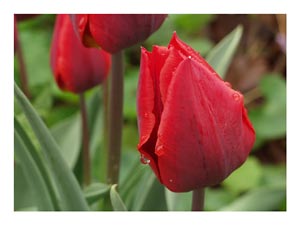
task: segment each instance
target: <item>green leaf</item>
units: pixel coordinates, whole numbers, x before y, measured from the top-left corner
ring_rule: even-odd
[[[37,211],[38,210],[36,206],[35,199],[33,191],[30,187],[28,181],[25,176],[24,173],[23,169],[20,164],[17,157],[15,157],[14,166],[14,210],[17,211],[25,211],[23,210],[27,208],[31,208],[35,207]]]
[[[170,15],[171,19],[173,19],[176,29],[177,30],[183,30],[181,31],[192,33],[196,33],[200,31],[204,26],[208,25],[208,23],[214,19],[215,15],[211,14],[179,14],[177,15]]]
[[[14,122],[14,129],[16,133],[20,136],[24,144],[30,155],[34,161],[45,182],[55,210],[59,210],[58,201],[57,196],[55,192],[55,187],[54,182],[53,184],[54,179],[51,175],[46,167],[46,163],[44,159],[42,157],[40,153],[36,148],[31,141],[23,128],[17,119],[15,117]]]
[[[53,82],[53,77],[52,73],[50,69],[50,54],[44,54],[49,52],[49,47],[51,43],[52,33],[53,29],[53,25],[47,27],[45,26],[41,29],[36,30],[24,28],[20,25],[19,34],[20,40],[22,47],[26,67],[29,81],[29,84],[31,87],[41,85],[48,83]]]
[[[270,74],[263,77],[259,86],[263,95],[265,98],[265,102],[259,107],[249,110],[249,117],[255,129],[257,138],[265,140],[268,139],[272,139],[282,137],[286,134],[286,84],[283,78],[278,74]]]
[[[56,184],[57,184],[60,195],[63,210],[88,210],[88,205],[84,198],[83,194],[77,181],[74,175],[61,155],[61,151],[58,146],[48,129],[29,102],[25,96],[21,91],[17,85],[15,84],[14,90],[16,98],[18,102],[29,122],[42,148],[42,150],[47,159],[53,174],[55,175]]]
[[[110,190],[110,197],[111,201],[114,211],[127,211],[127,209],[124,203],[121,198],[116,189],[117,185],[116,184],[112,185],[112,186]]]
[[[38,168],[21,138],[15,130],[14,134],[14,138],[15,152],[16,156],[20,161],[23,168],[24,174],[25,175],[32,190],[33,190],[38,209],[43,211],[47,211],[55,209],[54,208],[47,187],[40,172]]]
[[[33,104],[35,108],[39,113],[40,115],[47,116],[52,106],[53,101],[52,96],[52,92],[50,87],[48,85],[47,87],[43,86],[43,87],[36,98],[34,100]]]
[[[165,189],[165,194],[168,211],[191,211],[192,197],[192,192],[178,193],[171,192],[171,191],[166,188]]]
[[[205,56],[213,47],[214,46],[211,40],[206,38],[199,38],[199,37],[191,39],[188,35],[186,38],[184,37],[181,38],[187,43],[194,49],[202,55],[200,56]]]
[[[216,211],[232,202],[236,197],[236,195],[229,191],[223,188],[205,188],[205,192],[204,209],[206,211]]]
[[[262,184],[263,185],[267,187],[275,187],[286,188],[286,165],[264,165],[263,169],[263,173]]]
[[[208,54],[206,58],[207,62],[212,66],[223,80],[225,76],[234,54],[236,51],[238,45],[242,36],[243,28],[240,24],[229,34],[220,41]]]
[[[96,202],[102,197],[108,193],[111,187],[109,187],[111,186],[106,184],[100,183],[93,183],[84,189],[84,195],[86,199],[89,204],[92,204]]]
[[[79,115],[76,115],[72,117],[64,120],[51,128],[51,132],[53,136],[57,142],[60,147],[62,155],[70,168],[74,168],[74,167],[79,155],[81,146],[81,123]]]
[[[234,193],[237,194],[247,191],[256,187],[259,185],[262,178],[263,173],[262,172],[262,167],[256,158],[250,156],[243,165],[232,173],[228,178],[224,180],[223,184],[225,188]]]
[[[154,174],[151,170],[147,170],[142,179],[139,187],[135,194],[135,200],[134,200],[132,209],[133,211],[137,211],[141,210],[144,205],[151,190],[154,184],[156,178]]]
[[[135,162],[133,164],[131,163],[130,158],[124,154],[123,154],[121,166],[120,181],[120,186],[119,184],[120,190],[120,194],[124,200],[124,201],[128,207],[130,209],[134,199],[136,191],[137,190],[139,181],[141,181],[143,175],[144,175],[146,167],[141,164],[140,160],[136,158]],[[130,167],[128,164],[132,164]],[[127,165],[129,166],[124,166]]]
[[[124,117],[130,120],[136,120],[136,95],[138,79],[139,70],[136,67],[135,69],[131,69],[126,75],[125,77],[124,90],[124,107],[123,111],[124,113]]]
[[[285,201],[286,197],[286,192],[285,188],[277,188],[261,187],[263,188],[258,188],[243,195],[239,198],[230,204],[220,209],[222,211],[264,211],[279,210],[283,202]]]

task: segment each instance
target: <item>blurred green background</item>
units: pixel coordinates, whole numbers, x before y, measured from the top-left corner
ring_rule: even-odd
[[[141,45],[150,50],[152,45],[167,45],[174,30],[179,37],[205,57],[210,50],[239,24],[243,25],[244,30],[241,41],[226,74],[225,79],[231,83],[234,89],[238,90],[244,94],[246,108],[256,131],[256,143],[246,163],[226,179],[223,183],[206,189],[205,204],[205,210],[286,210],[286,65],[285,42],[286,19],[284,15],[169,15],[162,27]],[[81,134],[81,128],[78,110],[79,100],[77,95],[60,91],[55,82],[50,68],[49,51],[55,19],[55,15],[39,15],[32,18],[18,22],[18,29],[29,81],[29,88],[32,96],[30,100],[33,105],[45,122],[62,149],[62,154],[80,182],[82,169],[80,164]],[[126,50],[124,113],[122,156],[119,190],[120,194],[129,210],[169,210],[190,211],[191,193],[175,194],[164,188],[156,179],[149,167],[139,162],[139,154],[136,148],[138,141],[138,135],[136,117],[136,90],[138,78],[140,51],[140,44]],[[102,149],[103,125],[102,116],[103,112],[101,96],[102,87],[96,87],[87,92],[91,137],[92,173],[94,182],[104,182],[104,171],[102,167],[105,154]],[[17,158],[15,162],[14,205],[15,210],[36,210],[35,195],[30,188]],[[15,103],[15,115],[25,129],[38,149],[38,143],[24,115]],[[105,210],[103,198],[89,199],[92,209],[97,210]],[[15,81],[20,84],[19,63],[15,56]],[[99,187],[96,183],[84,191],[88,195]]]

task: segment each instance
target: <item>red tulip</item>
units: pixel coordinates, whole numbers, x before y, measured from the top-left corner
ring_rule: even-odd
[[[79,34],[81,39],[85,45],[90,47],[94,47],[98,45],[106,51],[111,53],[115,53],[123,49],[143,41],[148,38],[151,34],[157,30],[163,22],[167,15],[162,15],[156,14],[154,15],[146,14],[81,14],[75,14],[77,15],[72,15],[73,23]]]
[[[247,113],[244,107],[242,94],[234,90],[218,76],[211,66],[193,49],[179,39],[175,32],[168,47],[154,46],[152,52],[142,49],[137,101],[138,113],[139,140],[138,149],[141,154],[141,161],[149,164],[162,184],[174,192],[183,192],[218,184],[245,161],[255,141],[255,132],[248,118]]]
[[[111,63],[111,59],[110,54],[102,50],[89,48],[84,47],[78,38],[75,33],[69,16],[67,15],[58,15],[56,20],[51,49],[51,65],[57,84],[61,89],[76,93],[80,93],[86,91],[86,90],[95,86],[103,81],[108,75]]]

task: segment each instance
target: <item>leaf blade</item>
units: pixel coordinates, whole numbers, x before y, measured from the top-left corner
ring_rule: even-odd
[[[55,192],[53,181],[54,180],[44,164],[45,163],[41,156],[38,152],[33,144],[27,135],[25,131],[19,122],[15,117],[14,119],[14,127],[15,131],[21,138],[30,155],[35,163],[44,180],[46,185],[53,204],[55,210],[59,210],[58,197]]]
[[[74,175],[64,160],[61,154],[58,146],[47,127],[38,115],[28,100],[16,84],[15,83],[14,90],[15,96],[18,102],[29,122],[35,134],[38,139],[41,146],[44,154],[48,160],[50,167],[54,174],[60,195],[63,209],[66,210],[85,211],[89,209],[80,187]]]
[[[85,188],[84,193],[84,195],[86,199],[89,204],[92,204],[100,199],[100,198],[108,193],[110,189],[110,185],[105,184],[101,183],[94,183],[89,186]]]
[[[276,188],[262,187],[253,190],[242,196],[230,204],[220,209],[222,211],[265,211],[278,210],[278,205],[284,201],[286,197],[286,192],[285,188]]]
[[[212,66],[223,80],[225,76],[228,68],[235,52],[242,36],[243,30],[243,26],[239,25],[230,33],[219,42],[208,54],[206,58],[207,62]]]
[[[124,203],[121,198],[116,189],[117,185],[116,184],[112,185],[112,186],[110,190],[110,197],[111,201],[114,211],[127,211],[127,209]]]
[[[28,181],[35,194],[38,208],[39,210],[46,211],[54,210],[54,206],[53,205],[46,185],[41,174],[38,169],[37,165],[36,164],[32,158],[29,152],[21,138],[15,130],[14,134],[14,138],[15,152],[16,156],[20,159],[21,163],[21,167],[23,164],[23,170]]]

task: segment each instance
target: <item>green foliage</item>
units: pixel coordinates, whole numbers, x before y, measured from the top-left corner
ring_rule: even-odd
[[[49,47],[50,47],[52,27],[44,27],[44,29],[31,29],[29,30],[21,26],[20,29],[20,36],[21,44],[24,56],[25,62],[29,80],[30,87],[33,87],[41,85],[45,85],[45,84],[53,81],[53,77],[50,68],[50,59],[49,54],[45,54],[45,52],[49,52]]]
[[[15,150],[16,155],[20,160],[21,161],[21,165],[23,168],[24,174],[28,181],[30,186],[35,194],[34,197],[35,197],[35,201],[39,210],[43,211],[54,210],[54,206],[53,206],[49,192],[41,174],[38,168],[30,154],[25,144],[22,140],[19,134],[15,131],[14,139],[14,143],[16,151]]]
[[[114,211],[127,211],[126,207],[124,203],[118,193],[116,189],[117,185],[116,184],[112,185],[112,186],[110,190],[110,197],[111,201]]]
[[[66,162],[70,168],[74,168],[76,162],[78,158],[81,147],[81,126],[79,114],[70,118],[66,119],[52,127],[51,131],[52,135],[60,147],[61,151],[61,153]]]
[[[15,158],[14,167],[14,210],[17,211],[36,211],[37,209],[34,195],[33,190],[34,189],[30,188],[28,178],[25,177],[24,172],[17,158]]]
[[[105,195],[109,193],[111,187],[109,185],[101,183],[92,183],[92,184],[85,188],[84,191],[84,195],[87,201],[90,205],[98,201]]]
[[[59,148],[57,144],[54,140],[49,131],[45,125],[31,105],[25,96],[21,91],[15,83],[15,96],[17,100],[29,122],[40,144],[44,154],[47,158],[49,164],[53,172],[54,178],[58,187],[62,201],[62,209],[67,210],[88,210],[88,206],[84,198],[77,181],[62,157]]]
[[[183,14],[179,15],[170,15],[171,18],[172,16],[176,28],[185,32],[192,33],[200,32],[203,27],[213,20],[215,16],[212,14]]]
[[[252,189],[256,187],[259,184],[262,177],[262,167],[256,158],[250,156],[242,166],[237,170],[232,173],[223,183],[224,187],[228,189],[230,191],[236,194],[239,194]]]
[[[235,52],[242,36],[243,28],[242,26],[239,26],[236,28],[221,41],[210,51],[206,58],[207,61],[222,78],[224,79],[227,70],[229,66]]]
[[[244,211],[263,211],[280,210],[280,206],[285,203],[284,202],[286,197],[286,192],[285,188],[259,188],[252,190],[247,193],[230,204],[220,209],[220,210],[225,211],[237,211],[235,210]]]
[[[284,137],[286,133],[286,84],[283,78],[278,74],[270,74],[263,77],[260,83],[259,87],[261,91],[264,98],[264,104],[258,107],[249,110],[249,117],[255,129],[256,133],[256,146],[258,146],[266,140]]]
[[[174,193],[168,190],[158,181],[148,165],[141,164],[136,147],[138,140],[138,132],[136,120],[136,92],[139,70],[139,65],[126,65],[124,107],[124,118],[120,180],[118,186],[105,184],[105,177],[106,153],[103,149],[105,132],[104,131],[102,90],[96,87],[86,94],[89,121],[92,167],[92,184],[81,189],[80,180],[75,179],[81,176],[80,161],[81,139],[81,127],[78,106],[78,97],[71,93],[63,92],[57,88],[50,69],[49,58],[49,52],[54,19],[53,15],[46,15],[19,24],[21,42],[33,97],[30,103],[16,86],[15,91],[15,139],[14,208],[19,211],[36,210],[82,210],[151,211],[165,210],[174,211],[190,211],[192,193]],[[265,165],[254,156],[250,156],[246,162],[223,182],[220,186],[206,188],[205,195],[205,210],[211,211],[218,210],[285,210],[286,188],[286,172],[285,165]],[[216,45],[204,34],[203,29],[215,18],[211,15],[170,15],[159,30],[146,41],[142,45],[150,49],[153,44],[166,46],[175,30],[180,38],[190,45],[204,56],[220,75],[224,77],[239,44],[243,30],[240,26],[235,29]],[[284,137],[286,133],[286,82],[279,75],[271,74],[263,77],[258,88],[262,93],[264,102],[258,107],[250,108],[249,117],[255,128],[256,132],[257,146],[267,140]],[[19,75],[19,65],[15,62],[15,79],[18,83]],[[140,52],[133,47],[130,51]]]

